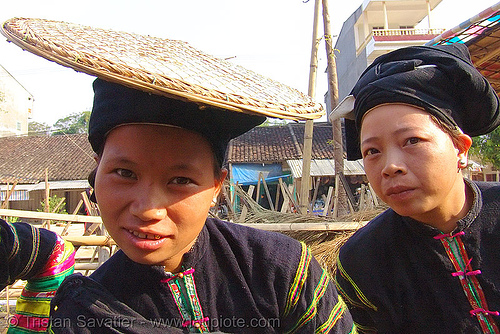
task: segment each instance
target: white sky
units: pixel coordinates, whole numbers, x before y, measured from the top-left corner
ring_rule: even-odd
[[[24,0],[6,2],[1,5],[0,22],[12,17],[30,17],[57,20],[172,39],[180,39],[205,52],[221,58],[234,57],[231,61],[307,93],[310,57],[314,0],[305,3],[301,0],[139,0],[88,0],[81,2],[57,0]],[[8,42],[0,34],[0,62],[34,97],[33,120],[51,125],[58,119],[73,113],[92,109],[92,91],[91,84],[94,78],[63,67],[31,54]],[[433,12],[433,24],[435,28],[451,28],[499,1],[497,0],[443,0]],[[361,4],[363,0],[329,0],[333,34],[339,33],[343,23]],[[316,99],[321,103],[326,89],[326,77],[323,73],[326,65],[324,46],[322,41]]]

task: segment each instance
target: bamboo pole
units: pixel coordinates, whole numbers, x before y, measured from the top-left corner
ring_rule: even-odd
[[[92,223],[102,223],[101,218],[98,216],[71,215],[67,214],[61,214],[40,212],[9,209],[0,209],[0,216],[6,216],[23,218],[32,219],[43,219],[61,221],[69,221],[79,223],[87,222]]]
[[[367,221],[363,221],[359,222],[347,222],[315,223],[252,223],[240,224],[242,225],[259,229],[271,231],[343,231],[356,230],[368,223]]]
[[[313,130],[314,124],[312,120],[307,120],[305,124],[304,135],[303,163],[302,174],[302,179],[300,193],[300,200],[299,204],[301,213],[307,214],[310,205],[309,201],[310,179],[310,171],[312,155],[312,150]],[[313,31],[310,64],[308,95],[313,98],[315,97],[318,62],[318,48],[320,39],[318,37],[320,6],[320,0],[316,0],[314,10]]]

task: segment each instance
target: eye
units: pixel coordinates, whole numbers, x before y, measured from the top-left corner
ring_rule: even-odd
[[[363,153],[363,157],[375,154],[380,152],[380,151],[374,148],[368,148],[370,149],[366,149]]]
[[[118,175],[124,178],[138,179],[137,178],[135,174],[135,173],[127,169],[125,169],[119,168],[114,171],[118,174]]]
[[[405,143],[407,145],[413,145],[418,143],[422,140],[421,139],[416,137],[412,137],[408,139],[407,140]]]
[[[184,177],[174,177],[170,182],[171,184],[182,185],[188,185],[194,183],[190,178]]]

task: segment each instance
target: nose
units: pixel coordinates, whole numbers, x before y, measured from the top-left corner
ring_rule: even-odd
[[[167,214],[167,195],[162,191],[161,187],[153,185],[142,185],[140,189],[135,194],[135,198],[130,207],[131,214],[146,222],[153,220],[161,220],[166,218]]]
[[[395,152],[387,152],[386,157],[382,171],[382,175],[387,178],[392,177],[399,175],[403,175],[407,173],[407,168],[405,163],[403,159],[399,153]]]

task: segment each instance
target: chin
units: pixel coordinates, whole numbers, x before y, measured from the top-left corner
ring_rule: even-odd
[[[162,265],[162,263],[166,260],[162,258],[158,258],[157,256],[146,255],[136,254],[131,254],[127,252],[124,249],[124,253],[133,261],[140,264],[147,265]]]
[[[410,217],[418,216],[425,213],[423,210],[420,210],[412,207],[408,205],[407,206],[401,205],[397,206],[390,206],[395,212],[401,216]]]

